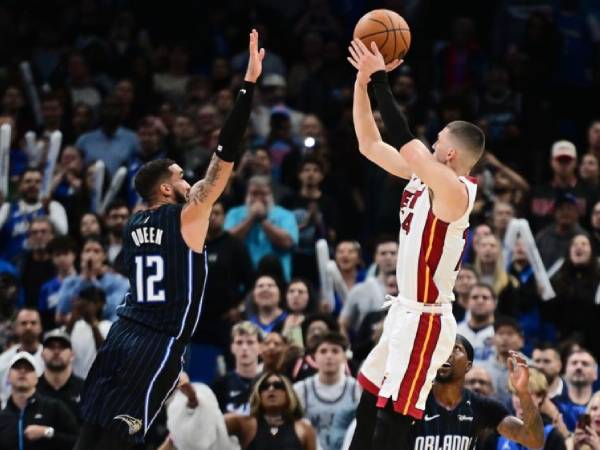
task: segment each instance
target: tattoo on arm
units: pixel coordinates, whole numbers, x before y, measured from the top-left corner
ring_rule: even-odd
[[[222,171],[224,162],[219,158],[217,156],[213,155],[205,176],[205,177],[194,185],[190,191],[189,198],[190,203],[196,204],[204,202],[210,194],[214,192],[216,183],[220,176]]]
[[[531,448],[535,448],[540,447],[540,442],[543,447],[544,437],[544,427],[541,415],[530,396],[520,396],[521,406],[523,413],[523,421],[514,416],[508,416],[502,420],[498,427],[498,432],[503,436],[509,439]]]

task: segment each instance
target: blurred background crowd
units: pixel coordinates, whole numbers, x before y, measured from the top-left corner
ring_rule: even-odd
[[[0,123],[12,125],[8,195],[0,200],[0,447],[20,433],[40,448],[71,448],[77,435],[79,389],[128,289],[128,268],[121,264],[122,231],[130,215],[142,206],[132,181],[142,163],[167,156],[180,163],[190,183],[202,178],[246,68],[248,30],[256,27],[266,53],[242,156],[227,189],[213,209],[206,243],[209,271],[201,321],[188,352],[186,370],[191,380],[206,383],[170,403],[169,408],[208,409],[213,399],[223,413],[258,414],[262,392],[251,381],[266,373],[266,390],[285,393],[291,417],[310,419],[323,450],[340,450],[360,392],[353,376],[381,333],[384,296],[398,293],[395,278],[399,207],[404,181],[385,173],[359,155],[351,115],[354,70],[345,60],[354,24],[365,11],[381,6],[401,13],[411,26],[412,46],[404,64],[389,76],[393,92],[419,138],[431,145],[444,124],[459,119],[474,121],[486,131],[487,151],[474,173],[480,188],[456,285],[454,309],[460,332],[475,346],[475,368],[467,376],[467,385],[512,407],[505,366],[509,350],[521,350],[546,377],[539,387],[542,411],[561,433],[563,447],[600,449],[598,437],[573,442],[572,433],[580,413],[592,410],[592,428],[600,434],[600,403],[597,362],[600,355],[600,107],[600,3],[593,0],[521,0],[469,1],[395,0],[177,1],[170,4],[121,0],[8,1],[0,2]],[[39,428],[16,429],[18,412],[31,407],[19,394],[52,396],[64,405],[55,413],[61,444],[41,436]],[[527,219],[555,295],[543,295],[522,239],[506,241],[505,234],[513,217]],[[342,279],[333,302],[322,302],[315,243],[324,238]],[[64,137],[47,197],[41,195],[49,137],[58,129]],[[165,415],[152,427],[147,448],[157,448],[171,430]],[[125,182],[108,206],[98,203],[122,166]],[[40,103],[33,101],[19,64],[28,60]],[[36,142],[24,138],[34,130]]]

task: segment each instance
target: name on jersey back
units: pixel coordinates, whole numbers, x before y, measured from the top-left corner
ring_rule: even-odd
[[[131,236],[136,246],[139,247],[144,244],[152,244],[161,245],[163,233],[163,229],[152,227],[141,227],[137,228],[131,232]]]

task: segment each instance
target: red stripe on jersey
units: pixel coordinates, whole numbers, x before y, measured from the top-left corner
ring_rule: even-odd
[[[428,316],[428,319],[431,320],[431,327],[428,338],[426,340],[425,347],[422,353],[422,359],[420,369],[418,372],[416,380],[413,380],[414,386],[410,396],[407,401],[408,405],[404,404],[402,410],[396,409],[398,405],[394,404],[395,411],[410,415],[410,410],[417,410],[416,405],[422,388],[425,382],[427,374],[430,368],[432,357],[438,342],[441,330],[441,315],[422,314]],[[420,417],[415,418],[420,419]]]
[[[426,268],[426,255],[430,240],[431,231],[434,220],[434,215],[430,212],[426,220],[421,239],[421,244],[418,262],[417,273],[417,301],[421,302],[425,301],[426,295],[426,288],[425,286],[427,277]]]
[[[415,336],[411,353],[409,358],[409,362],[400,386],[397,399],[394,403],[394,408],[402,412],[407,403],[411,387],[414,379],[418,374],[416,373],[419,366],[419,361],[428,332],[429,319],[428,314],[420,314],[419,322]],[[376,405],[384,408],[386,399],[383,403],[381,397]]]
[[[357,380],[363,389],[375,396],[378,396],[380,388],[377,386],[370,380],[364,375],[360,372]]]
[[[437,300],[439,292],[437,287],[434,281],[434,277],[440,261],[442,254],[447,231],[449,224],[438,219],[436,225],[432,241],[432,246],[429,255],[426,260],[426,263],[429,270],[427,272],[430,278],[426,284],[428,288],[424,301],[426,303],[433,303]]]

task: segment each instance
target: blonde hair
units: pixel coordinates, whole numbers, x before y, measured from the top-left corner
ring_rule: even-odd
[[[265,413],[261,400],[260,386],[270,378],[270,377],[275,376],[284,384],[287,398],[287,405],[282,414],[286,421],[293,422],[303,417],[303,410],[298,398],[290,382],[285,376],[272,372],[266,372],[254,383],[249,401],[250,405],[250,413],[249,415],[257,419]]]
[[[548,384],[547,380],[545,376],[542,372],[537,369],[533,368],[529,368],[529,377],[528,388],[531,393],[536,395],[545,396],[548,391]],[[514,394],[516,391],[509,378],[508,385],[509,391]]]
[[[231,333],[231,339],[234,340],[236,336],[256,336],[259,342],[263,342],[263,337],[262,330],[258,326],[251,322],[247,321],[242,321],[233,326]]]
[[[586,409],[586,413],[588,413],[588,415],[591,411],[591,406],[594,401],[596,401],[600,400],[600,391],[596,391],[591,397],[590,400],[587,405]]]
[[[498,238],[498,237],[492,234],[484,237],[481,239],[494,238],[499,248],[499,253],[495,264],[492,287],[497,298],[504,288],[511,284],[515,287],[517,287],[513,281],[513,277],[506,271],[504,259],[502,252],[502,244]],[[482,272],[481,262],[479,257],[476,253],[474,269],[479,278],[481,278]]]

